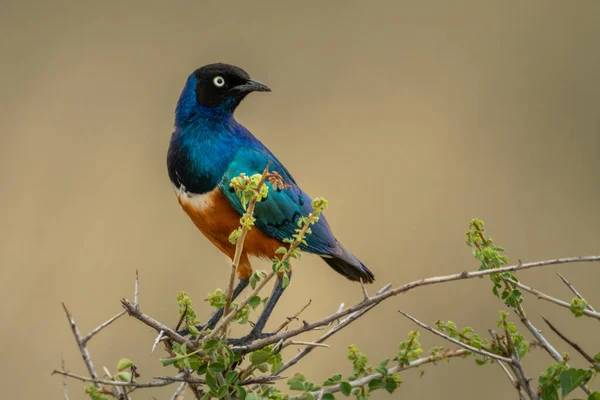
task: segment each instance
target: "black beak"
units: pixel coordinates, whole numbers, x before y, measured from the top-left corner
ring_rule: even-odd
[[[248,93],[257,91],[264,92],[270,92],[271,90],[269,87],[257,81],[253,80],[249,80],[245,83],[234,87],[231,89],[243,93]]]

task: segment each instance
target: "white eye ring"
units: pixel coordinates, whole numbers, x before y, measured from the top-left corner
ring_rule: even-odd
[[[225,85],[225,81],[223,77],[219,76],[218,76],[213,79],[213,82],[215,86],[220,88],[224,86]]]

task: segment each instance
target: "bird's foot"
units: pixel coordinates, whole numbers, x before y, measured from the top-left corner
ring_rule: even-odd
[[[232,345],[237,346],[241,346],[248,345],[254,341],[271,337],[275,335],[275,333],[266,333],[251,331],[249,334],[241,338],[231,338],[227,341]]]

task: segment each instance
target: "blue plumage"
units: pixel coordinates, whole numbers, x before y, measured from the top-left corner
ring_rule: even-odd
[[[283,190],[270,188],[268,198],[257,204],[255,209],[256,227],[269,237],[280,240],[292,237],[298,219],[311,211],[311,198],[303,192],[287,169],[258,139],[234,119],[233,114],[235,109],[247,94],[253,91],[269,91],[267,87],[250,79],[247,73],[239,68],[223,64],[211,64],[194,72],[188,79],[179,100],[176,111],[175,130],[172,136],[167,159],[170,179],[176,187],[198,196],[213,191],[217,186],[231,206],[241,215],[244,211],[239,200],[229,185],[230,180],[242,173],[249,175],[262,172],[269,161],[271,171],[277,171],[289,187]],[[302,250],[319,255],[336,271],[353,280],[373,281],[373,274],[353,255],[336,240],[325,217],[322,216],[306,240],[307,244],[301,246]]]

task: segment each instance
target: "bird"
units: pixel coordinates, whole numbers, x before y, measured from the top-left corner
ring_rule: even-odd
[[[254,212],[255,226],[247,234],[237,271],[238,283],[233,293],[233,299],[247,286],[253,271],[249,257],[273,259],[277,255],[276,250],[285,245],[284,239],[293,237],[298,219],[311,213],[311,198],[304,192],[288,170],[264,144],[234,118],[234,111],[250,93],[272,91],[267,85],[252,79],[248,73],[238,66],[222,63],[214,63],[200,67],[188,76],[175,109],[175,120],[167,154],[168,174],[180,205],[195,225],[210,242],[228,257],[233,259],[236,246],[229,241],[230,234],[239,227],[240,219],[245,210],[230,183],[231,179],[243,173],[249,176],[262,172],[267,167],[280,175],[285,187],[266,182],[269,188],[267,197],[256,204]],[[328,266],[351,281],[374,282],[374,275],[365,265],[336,239],[325,216],[321,215],[317,223],[312,226],[312,233],[305,238],[306,242],[299,246],[300,250],[320,256]],[[284,291],[280,275],[263,312],[245,340],[253,340],[259,338],[272,311]],[[222,309],[217,311],[206,325],[212,329],[222,314]]]

